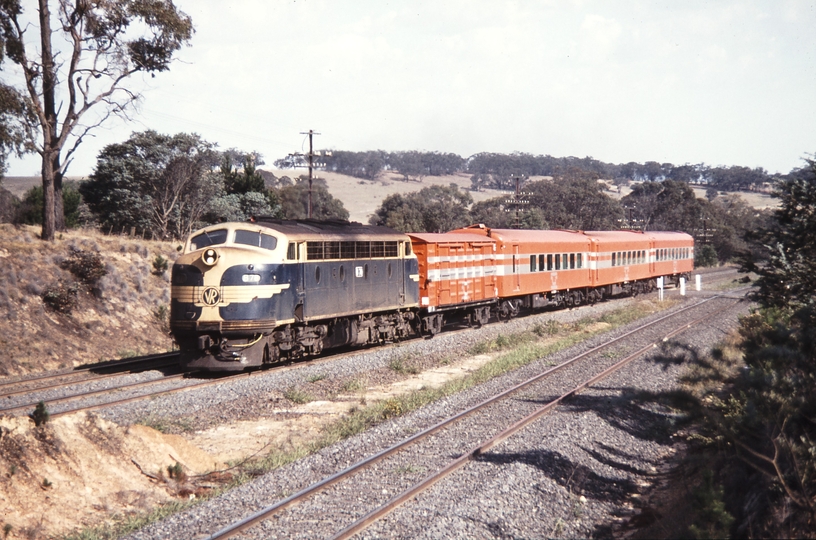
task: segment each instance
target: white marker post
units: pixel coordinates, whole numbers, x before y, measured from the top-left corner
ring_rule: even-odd
[[[664,299],[664,279],[662,276],[657,278],[657,285],[659,293],[659,300],[661,303]]]
[[[696,291],[701,291],[701,276],[702,275],[698,274],[695,276],[696,280]]]
[[[680,277],[680,292],[681,296],[685,296],[686,294],[686,281],[684,277]]]

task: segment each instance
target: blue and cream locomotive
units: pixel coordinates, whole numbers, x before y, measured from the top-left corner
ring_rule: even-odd
[[[172,269],[171,331],[182,352],[182,365],[187,368],[220,371],[239,370],[318,352],[325,348],[392,341],[415,333],[419,290],[418,264],[408,236],[388,228],[344,222],[290,221],[260,218],[254,222],[214,224],[192,234]]]

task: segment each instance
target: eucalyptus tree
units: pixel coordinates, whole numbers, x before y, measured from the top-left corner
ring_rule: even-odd
[[[53,240],[55,231],[63,229],[62,180],[77,150],[85,138],[113,116],[126,117],[140,95],[131,77],[138,73],[156,73],[168,70],[176,52],[191,39],[194,30],[191,18],[177,8],[171,0],[36,0],[36,8],[27,13],[22,0],[0,0],[0,48],[17,67],[15,83],[6,82],[19,98],[27,100],[35,117],[36,132],[28,141],[42,158],[43,210],[42,240]]]

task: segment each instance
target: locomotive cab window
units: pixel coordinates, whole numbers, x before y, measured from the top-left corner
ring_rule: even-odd
[[[195,251],[213,245],[223,244],[226,243],[228,231],[225,229],[217,229],[219,230],[207,231],[193,237],[190,242],[190,250]]]
[[[273,236],[254,231],[236,230],[235,235],[234,243],[258,247],[269,250],[274,250],[277,245],[277,238]]]

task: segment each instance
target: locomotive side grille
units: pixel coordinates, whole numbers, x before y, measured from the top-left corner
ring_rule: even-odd
[[[180,321],[176,320],[171,322],[171,331],[220,332],[234,332],[239,331],[256,333],[272,331],[278,324],[275,320],[230,321]]]

